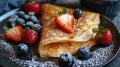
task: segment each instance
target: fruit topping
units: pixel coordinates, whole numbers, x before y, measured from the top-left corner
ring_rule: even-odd
[[[66,32],[68,33],[72,33],[74,31],[75,25],[74,19],[73,15],[68,14],[64,14],[55,18],[55,22],[59,27],[60,28]]]
[[[95,38],[96,38],[97,43],[104,45],[109,45],[112,41],[112,34],[110,30],[108,29],[106,29],[102,27],[100,27],[97,33]]]
[[[21,19],[25,14],[25,12],[23,11],[18,11],[17,14]]]
[[[27,45],[23,43],[19,43],[21,44],[18,44],[17,49],[17,54],[20,55],[27,55],[29,53],[29,49]]]
[[[12,40],[16,42],[21,42],[22,40],[23,34],[23,30],[21,26],[20,25],[16,25],[18,26],[15,26],[11,28],[10,28],[4,32],[5,37]]]
[[[83,12],[81,11],[83,10],[77,9],[73,12],[73,15],[75,19],[79,19],[82,15]]]
[[[80,60],[84,60],[89,59],[90,55],[90,50],[88,48],[84,47],[80,47],[78,50],[78,57]]]
[[[23,28],[25,25],[25,20],[21,18],[18,18],[16,21],[16,23],[22,26]]]
[[[35,31],[40,32],[42,28],[41,25],[37,24],[34,24],[33,26],[34,30],[37,30]]]
[[[24,11],[28,13],[28,12],[32,11],[36,14],[35,15],[39,14],[40,10],[40,2],[36,2],[35,0],[26,0],[26,2],[23,7]]]
[[[11,18],[12,19],[11,22],[15,22],[18,17],[18,15],[15,15],[11,16]]]
[[[59,58],[60,66],[63,67],[71,67],[73,63],[73,58],[71,54],[68,53],[60,55],[60,60]]]
[[[24,40],[21,39],[25,36],[22,36],[26,34],[25,39],[27,44],[31,45],[35,43],[38,37],[38,33],[42,32],[41,31],[41,27],[42,28],[40,24],[39,25],[38,20],[36,16],[34,16],[34,12],[29,12],[29,14],[25,14],[25,12],[23,11],[18,11],[17,14],[14,15],[10,17],[10,18],[7,23],[7,25],[4,25],[3,28],[5,31],[6,29],[5,34],[6,38],[10,39],[16,42],[20,42]]]
[[[38,36],[38,32],[37,32],[34,30],[27,30],[24,35],[25,41],[28,45],[33,45],[37,40]]]
[[[23,17],[25,20],[26,22],[30,16],[28,15],[24,15]]]
[[[28,48],[27,44],[23,43],[21,43],[17,45],[17,58],[25,60],[31,60],[32,56],[30,52],[29,47]]]
[[[12,15],[14,16],[11,16],[8,20],[7,26],[10,28],[16,24],[17,23],[15,23],[18,18],[18,16],[16,15]]]
[[[34,12],[30,12],[28,13],[30,16],[34,16],[36,14]]]
[[[26,22],[26,24],[27,28],[29,25],[29,27],[33,27],[33,25],[34,25],[32,21],[30,21]]]
[[[38,21],[37,17],[33,16],[30,16],[28,19],[28,20],[33,22],[34,24],[38,22]]]

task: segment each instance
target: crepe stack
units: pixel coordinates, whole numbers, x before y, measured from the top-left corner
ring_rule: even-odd
[[[61,54],[66,53],[71,53],[72,55],[76,54],[79,48],[84,46],[85,47],[90,48],[94,45],[96,44],[95,38],[95,34],[97,34],[92,30],[98,28],[99,23],[100,23],[99,15],[100,14],[86,11],[83,11],[82,17],[81,17],[77,20],[75,20],[75,28],[74,32],[69,34],[65,32],[58,27],[55,22],[55,17],[60,15],[57,13],[61,11],[66,7],[55,6],[57,5],[46,4],[43,4],[42,7],[42,16],[40,20],[41,20],[42,28],[41,37],[38,50],[41,57],[59,57]],[[72,15],[74,10],[69,8],[65,8],[67,9],[67,13]]]

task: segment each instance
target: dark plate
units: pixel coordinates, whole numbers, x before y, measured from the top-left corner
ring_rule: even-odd
[[[92,66],[92,67],[95,66],[95,67],[99,66],[103,66],[110,62],[117,54],[119,50],[120,42],[120,38],[119,38],[120,36],[118,31],[115,26],[109,19],[102,15],[100,17],[101,21],[101,24],[99,24],[107,28],[109,28],[112,32],[113,36],[113,40],[110,46],[104,46],[106,47],[96,45],[91,48],[90,51],[91,49],[92,58],[88,60],[83,61],[79,60],[77,60],[83,64],[78,63],[77,65],[82,65],[83,67],[86,66]],[[34,67],[40,66],[44,66],[48,67],[55,66],[59,65],[58,60],[58,58],[41,58],[38,53],[38,47],[39,39],[38,42],[37,41],[36,45],[33,46],[29,46],[31,50],[30,56],[28,60],[23,60],[25,59],[19,60],[21,59],[16,58],[16,54],[15,54],[11,57],[8,56],[3,53],[5,52],[1,53],[0,54],[0,64],[6,67],[10,67],[8,66],[15,67],[19,65],[22,66],[36,66]],[[7,22],[8,18],[6,17],[0,24],[0,39],[6,40],[9,44],[10,43],[14,50],[15,53],[16,47],[16,43],[12,43],[14,42],[8,40],[4,38],[3,32],[4,32],[3,28],[2,28],[5,23]],[[7,50],[5,49],[1,49],[5,51]],[[13,15],[15,13],[14,11]],[[8,52],[9,54],[9,51]],[[93,63],[93,66],[92,65]]]

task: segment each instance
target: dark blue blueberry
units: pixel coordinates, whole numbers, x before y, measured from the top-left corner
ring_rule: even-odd
[[[30,16],[34,16],[36,14],[34,12],[30,12],[28,13]]]
[[[7,23],[7,26],[10,28],[14,26],[15,24],[16,26],[16,21],[17,17],[15,17],[15,15],[11,17],[10,17]]]
[[[26,26],[28,26],[33,27],[34,25],[32,21],[28,21],[27,23],[26,21]]]
[[[23,28],[25,25],[25,20],[21,18],[18,18],[16,21],[16,23],[22,26]]]
[[[25,19],[26,22],[30,16],[29,15],[25,15],[24,14],[23,19]]]
[[[79,19],[82,15],[83,12],[81,11],[83,10],[77,9],[73,12],[73,15],[75,19]]]
[[[15,22],[17,20],[18,16],[16,15],[14,15],[10,17],[8,21],[11,22]]]
[[[37,32],[40,32],[42,28],[43,27],[39,24],[34,24],[33,27]]]
[[[16,57],[23,60],[31,60],[32,56],[31,52],[29,50],[29,46],[28,48],[27,44],[21,43],[22,44],[18,44],[17,49],[17,53]]]
[[[21,19],[25,14],[25,12],[23,11],[18,11],[17,14]]]
[[[15,23],[15,19],[19,18],[18,15],[14,15],[10,17],[14,19],[13,23],[14,21]]]
[[[27,55],[29,53],[29,49],[27,45],[23,43],[19,44],[18,43],[17,50],[17,54],[20,55]]]
[[[70,67],[71,67],[73,63],[73,58],[71,54],[67,53],[65,54],[60,55],[60,60],[59,58],[60,66],[63,67],[67,67],[65,66]]]
[[[28,20],[33,22],[34,24],[38,22],[38,21],[37,17],[33,16],[30,16]]]
[[[81,61],[83,59],[84,60],[89,59],[90,55],[90,50],[88,48],[84,47],[80,47],[78,51],[78,57]]]

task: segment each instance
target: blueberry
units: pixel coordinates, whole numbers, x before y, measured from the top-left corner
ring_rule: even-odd
[[[28,21],[27,23],[26,21],[26,26],[33,26],[34,25],[32,21]]]
[[[25,12],[24,11],[20,11],[16,13],[18,14],[17,15],[22,18],[25,14]]]
[[[27,21],[25,27],[26,25],[26,29],[28,29],[28,30],[33,28],[33,24],[34,25],[32,21]]]
[[[24,15],[23,17],[25,20],[26,22],[30,16],[28,15]]]
[[[25,20],[21,18],[19,18],[16,20],[17,24],[21,25],[23,28],[25,25]]]
[[[64,67],[68,66],[66,67],[71,67],[73,63],[73,58],[71,54],[68,53],[60,55],[60,60],[59,58],[60,66]]]
[[[23,60],[31,60],[32,59],[32,55],[30,51],[29,50],[29,46],[28,48],[27,44],[21,43],[22,44],[18,44],[17,49],[17,53],[16,57]]]
[[[28,13],[30,16],[34,16],[36,14],[34,12],[30,12]]]
[[[34,24],[33,27],[37,32],[40,32],[42,28],[43,27],[39,24]]]
[[[12,16],[11,19],[10,17],[7,23],[7,26],[10,28],[15,25],[16,25],[16,21],[17,17],[14,16],[16,15]]]
[[[14,15],[10,17],[16,19],[19,18],[18,15]]]
[[[28,20],[33,22],[34,24],[38,22],[38,21],[37,17],[33,16],[30,16],[28,19]]]
[[[29,53],[29,49],[27,45],[23,43],[19,43],[21,44],[18,44],[17,49],[17,54],[20,55],[27,55]]]
[[[80,60],[84,59],[88,59],[90,56],[90,50],[88,48],[84,47],[80,47],[78,50],[78,57]]]
[[[15,22],[17,20],[18,16],[16,15],[14,15],[9,18],[9,22]]]
[[[73,15],[75,19],[79,19],[82,15],[83,12],[81,11],[83,10],[77,9],[73,12]]]

